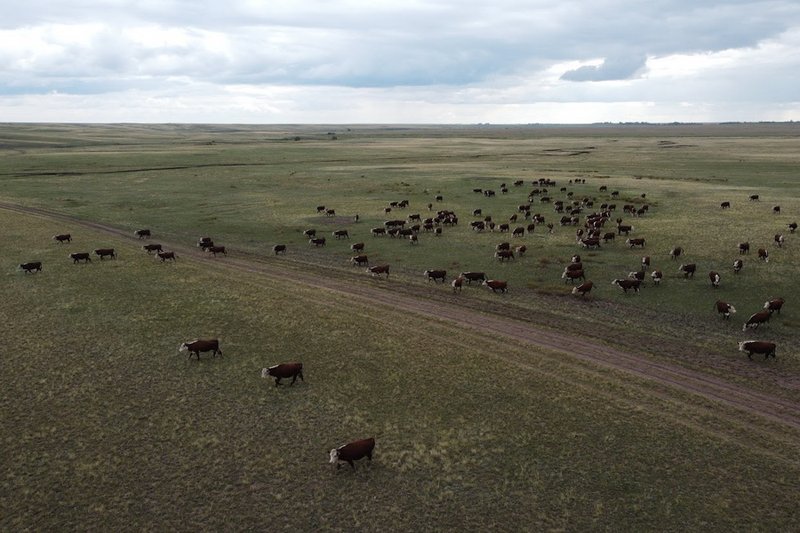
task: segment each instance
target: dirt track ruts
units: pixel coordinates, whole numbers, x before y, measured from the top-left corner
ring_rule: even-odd
[[[616,370],[620,370],[640,378],[709,399],[800,431],[800,404],[766,393],[755,391],[738,384],[727,382],[721,378],[662,361],[658,361],[557,331],[548,330],[533,323],[492,313],[485,313],[463,307],[379,289],[366,283],[354,283],[331,276],[324,276],[308,271],[287,268],[260,260],[244,260],[233,257],[212,259],[195,247],[168,243],[164,243],[185,257],[219,268],[226,268],[258,274],[286,282],[295,283],[337,292],[373,305],[383,305],[467,327],[472,331],[483,331],[492,335],[566,354],[577,359]],[[108,225],[84,220],[50,210],[0,202],[1,209],[72,223],[130,240],[136,240],[131,233]]]

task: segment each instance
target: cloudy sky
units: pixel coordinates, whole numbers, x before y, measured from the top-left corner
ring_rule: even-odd
[[[800,120],[800,0],[404,0],[215,0],[0,0],[0,121],[286,123],[548,123]]]

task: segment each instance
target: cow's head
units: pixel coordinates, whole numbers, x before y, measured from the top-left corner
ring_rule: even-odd
[[[739,351],[745,351],[746,349],[746,345],[754,341],[743,341],[738,343]]]
[[[179,346],[179,350],[177,351],[182,352],[188,350],[188,344],[184,342]]]
[[[330,450],[329,456],[329,460],[330,464],[335,464],[337,463],[339,454],[338,449],[335,448]]]
[[[263,368],[261,373],[261,377],[264,378],[270,377],[269,376],[269,368]]]

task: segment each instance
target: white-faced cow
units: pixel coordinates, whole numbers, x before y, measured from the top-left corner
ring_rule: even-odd
[[[317,247],[322,247],[326,245],[326,240],[323,236],[319,238],[315,238],[309,239],[309,245],[311,245]]]
[[[762,324],[769,322],[771,317],[771,313],[768,309],[764,309],[750,316],[742,327],[742,331],[746,331],[748,329],[756,329]]]
[[[650,267],[651,262],[650,257],[651,256],[643,256],[641,259],[641,268],[643,271]]]
[[[68,258],[72,259],[74,264],[76,264],[82,261],[85,263],[91,262],[91,258],[89,252],[77,252],[75,253],[70,253]]]
[[[632,290],[636,293],[638,293],[640,289],[641,281],[634,279],[616,279],[610,284],[619,286],[626,294],[628,290]]]
[[[175,261],[177,256],[176,255],[174,251],[159,251],[161,252],[157,252],[157,256],[160,260],[162,263],[168,260]]]
[[[338,239],[345,238],[349,239],[349,235],[348,230],[336,230],[332,232],[332,234],[338,241]]]
[[[765,361],[769,356],[776,357],[776,344],[772,342],[764,341],[748,340],[750,341],[743,341],[738,343],[739,351],[747,352],[748,358],[752,360],[752,353],[760,354],[764,354]]]
[[[743,266],[743,260],[739,259],[738,259],[734,261],[733,266],[733,271],[736,275],[737,274],[742,270]]]
[[[352,252],[363,252],[363,251],[365,247],[365,243],[361,242],[357,243],[353,243],[350,247]]]
[[[71,242],[71,235],[69,234],[60,234],[52,236],[52,239],[59,243]]]
[[[566,267],[562,274],[562,279],[565,279],[565,283],[568,282],[573,283],[579,279],[585,281],[585,276],[583,270],[571,270]]]
[[[289,386],[293,385],[298,377],[304,382],[303,372],[303,364],[299,362],[293,362],[291,363],[284,363],[265,368],[262,369],[262,378],[275,377],[275,387],[279,386],[281,379],[293,378]]]
[[[368,257],[369,256],[361,254],[363,255],[359,255],[351,257],[351,263],[355,266],[368,266],[369,264]]]
[[[459,277],[464,278],[469,285],[474,281],[483,282],[488,279],[484,272],[462,272]]]
[[[758,258],[766,263],[769,261],[769,256],[768,251],[764,248],[759,248],[758,251]]]
[[[767,310],[771,313],[776,312],[780,313],[783,306],[785,302],[784,298],[779,297],[777,298],[771,299],[765,302],[763,309]]]
[[[226,246],[212,246],[207,249],[208,253],[209,251],[215,258],[218,253],[224,254],[223,255],[227,256]]]
[[[679,246],[677,247],[673,247],[670,251],[669,256],[670,254],[671,259],[675,260],[683,254],[683,248]]]
[[[459,291],[459,293],[462,289],[465,278],[460,276],[456,278],[451,282],[452,289],[453,287],[453,292]]]
[[[738,244],[738,250],[740,255],[748,254],[750,250],[750,246],[749,242],[743,242]]]
[[[680,272],[684,275],[684,278],[688,278],[691,277],[692,279],[696,270],[696,264],[681,264],[678,270]]]
[[[516,253],[519,257],[523,257],[525,254],[527,250],[527,246],[525,245],[519,245],[514,248],[514,249]]]
[[[189,351],[189,359],[194,353],[199,361],[201,351],[202,352],[213,352],[214,358],[218,353],[222,356],[222,351],[219,347],[219,339],[206,339],[204,340],[197,340],[185,342],[180,345],[179,351]]]
[[[789,229],[790,233],[795,233],[795,230],[796,232],[798,226],[797,222],[792,222],[787,225],[788,229]]]
[[[273,252],[275,255],[282,254],[286,255],[287,248],[285,244],[278,244],[273,246]]]
[[[733,305],[723,301],[719,300],[715,302],[715,307],[719,315],[723,315],[723,319],[729,319],[731,314],[735,314],[736,310]]]
[[[347,462],[355,472],[354,461],[359,460],[365,457],[371,462],[375,444],[375,438],[369,438],[352,442],[330,450],[330,464],[336,464],[337,471],[340,466],[340,462]]]
[[[639,281],[640,283],[644,281],[645,277],[645,273],[642,269],[638,271],[630,272],[628,276],[629,279],[633,279]]]
[[[583,247],[589,249],[593,248],[598,249],[600,248],[600,239],[594,238],[589,238],[585,239],[581,239],[580,242]]]
[[[149,229],[139,229],[134,232],[135,236],[140,239],[149,238],[151,235],[151,230]]]
[[[386,274],[386,277],[388,280],[390,268],[389,265],[378,265],[367,268],[367,272],[375,276],[380,276],[380,274]]]
[[[662,271],[658,270],[654,270],[651,274],[651,278],[655,286],[661,285],[660,284],[663,278],[663,274]]]
[[[41,272],[42,270],[42,261],[35,261],[33,262],[29,262],[20,264],[18,268],[26,273]]]
[[[645,239],[643,238],[630,238],[626,240],[626,244],[631,248],[638,246],[642,248],[644,248],[645,244]]]
[[[776,234],[774,237],[774,241],[780,249],[781,247],[782,249],[782,245],[784,242],[784,236],[781,234]]]
[[[579,295],[583,297],[590,293],[593,287],[593,281],[586,281],[580,285],[573,288],[572,293],[574,295]]]
[[[717,288],[719,287],[721,278],[719,273],[715,271],[710,271],[709,273],[709,277],[711,284],[713,288]]]
[[[489,288],[495,293],[499,291],[503,293],[507,292],[507,281],[493,280],[489,279],[489,280],[483,280],[483,284]]]
[[[152,244],[147,244],[143,246],[142,245],[142,249],[146,251],[149,255],[152,252],[157,252],[162,251],[162,246],[163,245],[154,243]]]
[[[100,256],[101,262],[105,257],[109,257],[112,259],[116,258],[115,250],[112,248],[103,248],[99,249],[95,249],[94,252],[99,258]]]
[[[386,234],[386,228],[376,227],[370,230],[371,233],[373,237],[377,236],[381,236]]]
[[[425,276],[428,282],[432,281],[436,282],[440,282],[444,283],[446,278],[446,270],[426,270],[423,275]]]

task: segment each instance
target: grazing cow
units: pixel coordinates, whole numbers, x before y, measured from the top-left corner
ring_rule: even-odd
[[[487,280],[487,275],[483,272],[463,272],[458,276],[466,280],[469,285],[474,281],[478,281],[483,282]]]
[[[453,292],[459,291],[459,293],[462,289],[465,278],[464,278],[460,276],[456,278],[451,282],[452,289],[453,287]]]
[[[74,264],[75,264],[81,261],[85,263],[91,262],[91,258],[89,252],[81,252],[79,253],[70,253],[68,258],[72,259]]]
[[[572,271],[583,270],[582,262],[578,261],[580,262],[575,263],[571,263],[566,266],[564,270]]]
[[[71,242],[71,235],[69,234],[59,234],[53,236],[52,239],[59,243],[70,242]]]
[[[570,270],[566,267],[562,274],[562,279],[564,279],[566,284],[567,280],[571,283],[578,279],[585,281],[585,276],[583,270]]]
[[[352,252],[361,252],[363,251],[365,247],[365,243],[361,242],[357,243],[353,243],[350,247]]]
[[[596,238],[589,238],[587,239],[583,239],[580,241],[582,246],[588,249],[593,248],[600,248],[600,240]]]
[[[20,264],[18,268],[22,270],[26,273],[32,273],[35,271],[42,272],[42,261],[34,261],[36,262],[31,262]]]
[[[101,261],[106,257],[110,257],[112,259],[116,258],[115,250],[112,248],[103,248],[99,249],[95,249],[94,254],[100,257]]]
[[[758,257],[759,259],[764,261],[765,263],[769,261],[769,256],[768,251],[764,248],[759,248],[758,251]]]
[[[779,246],[777,247],[782,248],[782,245],[784,241],[784,239],[783,235],[779,234],[776,234],[774,237],[774,242]]]
[[[218,353],[222,356],[222,351],[219,347],[219,339],[208,339],[206,340],[196,340],[182,343],[179,348],[179,351],[189,351],[189,359],[194,353],[199,361],[201,351],[204,352],[212,351],[214,357]]]
[[[473,192],[479,194],[483,192],[483,189],[479,188],[473,188]]]
[[[376,227],[370,230],[373,237],[378,236],[385,235],[386,233],[386,228]]]
[[[641,267],[643,271],[650,267],[651,261],[650,256],[643,256],[641,259]]]
[[[526,231],[529,233],[533,233],[535,230],[535,225],[534,223],[530,223],[526,228]]]
[[[572,288],[572,295],[579,295],[583,297],[590,293],[593,287],[593,281],[586,281],[579,286]]]
[[[750,195],[749,200],[752,201],[758,201],[759,199],[759,195],[757,194],[753,194],[755,195]]]
[[[738,343],[739,351],[747,352],[748,358],[752,360],[752,353],[764,354],[765,361],[770,355],[774,358],[776,357],[776,344],[768,341],[762,341],[750,340],[748,341],[743,341]]]
[[[505,223],[501,223],[498,227],[499,232],[501,232],[501,233],[510,231],[510,227],[509,224]]]
[[[634,279],[614,279],[611,284],[619,286],[623,291],[625,293],[627,293],[629,289],[635,291],[633,292],[638,293],[640,289],[641,281]]]
[[[793,222],[787,225],[787,226],[790,232],[791,233],[795,233],[796,230],[798,226],[797,222]]]
[[[332,234],[337,240],[341,238],[345,238],[349,239],[349,235],[348,230],[336,230],[332,232]]]
[[[437,237],[442,235],[442,228],[440,227],[438,227],[434,229],[434,235],[437,236]]]
[[[735,274],[737,274],[742,270],[743,266],[743,261],[740,259],[738,259],[734,261],[733,266],[733,270]]]
[[[227,256],[226,246],[210,246],[207,251],[211,252],[214,257],[219,253],[220,253]]]
[[[768,309],[764,309],[750,316],[743,326],[741,331],[745,331],[749,328],[756,329],[762,324],[769,322],[771,317],[771,313]]]
[[[157,252],[157,256],[163,264],[166,260],[176,261],[176,256],[174,251],[170,251],[166,252],[160,251],[161,252]]]
[[[659,286],[661,281],[663,278],[663,273],[659,270],[654,270],[651,274],[651,278],[655,286]]]
[[[721,203],[720,206],[722,209],[726,209],[731,207],[731,205],[729,201],[725,201]]]
[[[603,234],[602,238],[605,243],[607,243],[610,241],[614,240],[616,235],[614,232],[607,232]]]
[[[491,280],[483,280],[483,284],[491,289],[495,293],[498,291],[505,293],[507,292],[507,281]]]
[[[306,238],[314,238],[316,235],[316,230],[314,229],[308,229],[304,231],[303,234]]]
[[[149,255],[152,252],[157,252],[162,251],[162,245],[153,243],[154,244],[147,244],[143,246],[142,245],[142,249],[146,251]]]
[[[496,246],[496,251],[505,250],[510,250],[510,243],[506,242],[503,242],[497,245]]]
[[[769,300],[765,303],[763,308],[767,310],[771,313],[776,312],[780,313],[781,309],[785,302],[784,298],[780,297],[773,299]]]
[[[411,244],[413,245],[418,244],[418,236],[415,234],[411,234],[413,235],[409,235],[408,238]]]
[[[358,256],[351,257],[351,263],[355,266],[364,266],[364,265],[368,266],[369,262],[368,261],[368,256],[366,255],[356,255]]]
[[[325,215],[329,217],[331,217],[335,216],[335,210],[333,209],[328,209],[325,211]]]
[[[380,265],[376,266],[370,267],[366,270],[374,276],[380,276],[380,274],[386,274],[387,280],[389,276],[389,269],[390,271],[389,265]]]
[[[524,245],[520,245],[515,247],[516,254],[520,257],[523,257],[527,250],[527,247]]]
[[[477,217],[482,215],[482,209],[475,209],[474,211],[473,209],[472,215]]]
[[[319,205],[321,206],[317,206],[316,209],[317,213],[325,212],[326,208],[324,205]]]
[[[709,277],[711,284],[713,288],[717,288],[719,287],[721,278],[719,274],[715,271],[710,271],[709,273]]]
[[[352,442],[330,450],[330,464],[335,464],[338,471],[341,461],[347,462],[355,472],[354,461],[362,459],[364,456],[371,462],[375,444],[375,438],[369,438]]]
[[[773,214],[780,214],[781,210],[780,206],[779,205],[775,205],[772,210]]]
[[[740,255],[747,254],[749,253],[750,249],[750,247],[749,242],[743,242],[738,244],[738,250]]]
[[[322,247],[326,245],[326,240],[323,236],[319,238],[315,238],[309,239],[309,245],[312,245],[316,247]]]
[[[495,192],[494,190],[484,190],[483,193],[485,197],[494,197],[496,193]]]
[[[525,183],[524,182],[523,180],[517,180],[513,182],[514,187],[515,186],[521,186]]]
[[[204,249],[204,250],[208,247],[213,245],[213,241],[211,237],[200,237],[198,241],[197,246]]]
[[[623,232],[627,236],[630,232],[634,230],[634,226],[628,225],[618,224],[618,235],[621,235]]]
[[[387,207],[383,209],[385,214],[389,214],[392,210],[392,208],[391,207]]]
[[[421,219],[421,215],[419,214],[409,214],[407,217],[409,221],[418,221],[418,223]]]
[[[645,243],[645,239],[643,238],[634,238],[632,239],[628,239],[626,240],[626,244],[631,248],[636,247],[634,246],[639,246],[644,249]]]
[[[424,275],[429,283],[432,279],[435,283],[438,281],[444,283],[446,278],[446,270],[424,270]]]
[[[640,271],[629,272],[628,278],[631,279],[637,280],[641,282],[643,282],[645,277],[645,272],[640,270]]]
[[[280,380],[286,378],[284,379],[293,378],[289,386],[293,385],[298,377],[304,382],[304,378],[302,372],[303,364],[299,362],[294,362],[292,363],[284,363],[265,368],[262,369],[262,378],[275,377],[275,387],[280,386]]]
[[[148,238],[152,235],[150,229],[139,229],[134,232],[134,235],[140,239]]]
[[[509,260],[513,260],[515,257],[513,251],[509,250],[497,250],[493,256],[500,261]]]
[[[686,278],[693,277],[696,270],[696,264],[681,264],[678,270],[679,272],[683,273],[685,279]]]
[[[683,254],[683,248],[679,246],[678,247],[674,247],[671,249],[669,254],[672,260],[674,260],[679,257]]]
[[[282,254],[286,255],[287,248],[285,244],[278,244],[273,246],[273,251],[275,255]]]
[[[718,313],[719,314],[723,315],[723,319],[729,319],[731,314],[735,314],[736,310],[733,305],[720,300],[715,302],[715,307]]]
[[[435,201],[438,202],[442,202],[443,200],[443,196],[441,195],[436,195],[435,197]]]

